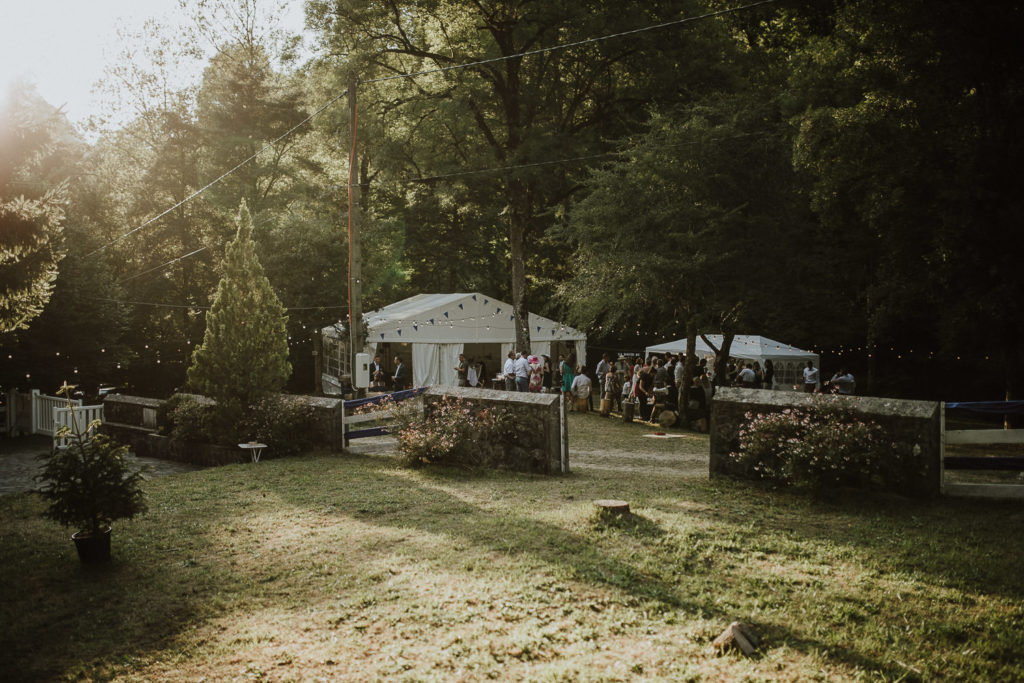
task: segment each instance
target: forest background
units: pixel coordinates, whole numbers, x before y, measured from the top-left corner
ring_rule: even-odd
[[[51,390],[63,382],[121,384],[152,396],[182,386],[243,198],[252,214],[259,258],[288,315],[293,391],[313,390],[313,331],[346,317],[350,127],[346,90],[351,72],[358,76],[358,167],[351,170],[361,192],[364,310],[371,310],[420,292],[479,291],[582,328],[593,350],[633,351],[695,331],[760,334],[821,353],[826,376],[843,365],[855,372],[861,393],[947,400],[1002,399],[1020,386],[1024,356],[1021,116],[1024,12],[1018,4],[956,1],[784,0],[744,4],[709,0],[311,0],[305,4],[310,45],[282,32],[273,21],[275,7],[254,0],[184,2],[196,21],[185,34],[150,23],[98,86],[127,124],[103,116],[78,129],[27,85],[8,92],[0,111],[0,386]],[[205,59],[201,83],[177,89],[169,75],[179,63]]]

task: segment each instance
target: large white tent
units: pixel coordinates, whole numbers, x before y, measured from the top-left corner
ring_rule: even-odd
[[[818,354],[800,349],[790,345],[757,335],[735,335],[730,350],[730,357],[744,360],[757,361],[763,366],[766,360],[772,360],[775,370],[775,388],[787,388],[802,384],[802,370],[808,360],[813,360],[815,367],[820,367],[820,358]],[[647,354],[686,353],[687,338],[646,347]],[[694,351],[697,357],[714,357],[715,351],[698,335]],[[723,336],[719,334],[704,335],[717,348],[721,347]]]
[[[451,293],[447,294],[420,294],[363,315],[367,328],[367,345],[375,349],[384,344],[403,350],[407,344],[410,352],[414,386],[455,385],[456,379],[453,369],[468,344],[473,348],[493,347],[494,365],[488,368],[489,376],[500,371],[500,362],[515,345],[513,305],[479,293]],[[552,356],[552,344],[568,345],[580,360],[586,357],[586,335],[576,329],[530,312],[529,316],[530,348],[524,349],[527,353]],[[337,336],[338,332],[333,326],[322,329],[326,336]]]

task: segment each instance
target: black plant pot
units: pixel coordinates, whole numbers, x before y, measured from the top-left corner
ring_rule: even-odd
[[[90,532],[82,531],[76,532],[72,537],[75,543],[80,560],[83,564],[96,564],[109,562],[111,558],[111,530],[108,528],[95,535]]]

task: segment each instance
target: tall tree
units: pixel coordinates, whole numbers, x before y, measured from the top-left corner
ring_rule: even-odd
[[[571,169],[551,163],[608,150],[605,137],[619,135],[639,116],[645,103],[668,92],[676,98],[684,70],[694,88],[716,77],[719,69],[699,70],[708,63],[703,26],[686,36],[639,34],[630,40],[571,43],[680,17],[699,3],[625,2],[611,11],[604,2],[508,0],[485,4],[471,0],[443,0],[426,4],[383,1],[340,0],[310,2],[308,14],[331,54],[344,55],[343,67],[357,70],[364,81],[418,71],[432,72],[412,79],[398,79],[375,84],[369,97],[373,130],[377,169],[394,169],[394,176],[433,177],[492,168],[495,172],[460,177],[454,182],[488,191],[492,199],[480,212],[480,222],[501,229],[506,237],[495,248],[504,253],[516,318],[517,344],[528,349],[528,284],[537,282],[536,263],[559,264],[563,259],[542,260],[543,251],[559,249],[543,238],[578,185]],[[676,87],[648,89],[655,73]],[[476,247],[490,247],[482,235],[466,234]],[[561,48],[524,57],[522,53],[552,46]],[[450,244],[438,243],[437,254],[447,253]]]
[[[250,405],[264,395],[280,390],[288,379],[291,369],[288,359],[287,320],[284,310],[260,264],[252,237],[252,220],[244,201],[239,210],[236,238],[228,245],[225,256],[224,272],[206,317],[206,333],[202,344],[196,348],[188,374],[190,386],[225,405],[238,407]]]
[[[66,187],[60,174],[67,168],[56,159],[60,134],[70,132],[62,114],[45,103],[28,86],[16,85],[10,89],[0,107],[0,333],[23,329],[40,313],[50,297],[60,261],[64,254],[61,240]]]

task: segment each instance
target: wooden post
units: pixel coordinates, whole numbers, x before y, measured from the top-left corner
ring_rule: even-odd
[[[567,404],[564,394],[560,392],[559,398],[561,457],[561,472],[565,474],[569,473],[569,453],[568,446],[569,442],[568,435],[567,412]]]
[[[361,271],[361,244],[359,235],[360,191],[358,172],[357,139],[357,104],[356,93],[358,80],[355,71],[349,73],[349,87],[348,92],[351,141],[349,165],[349,195],[350,199],[349,214],[349,287],[350,297],[349,320],[349,362],[351,382],[354,388],[356,363],[356,354],[360,353],[363,347],[362,330]],[[354,389],[356,398],[365,396],[365,391],[361,389]]]

